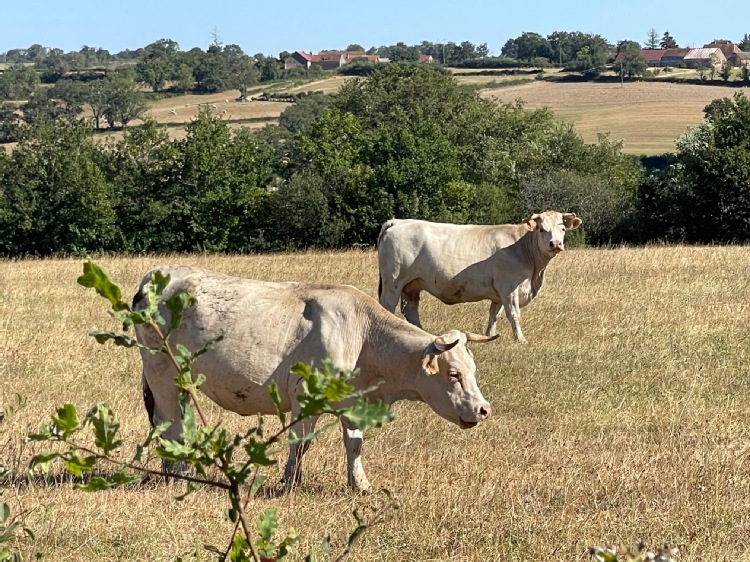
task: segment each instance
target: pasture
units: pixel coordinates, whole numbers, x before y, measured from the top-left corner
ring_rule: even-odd
[[[364,537],[347,560],[441,560],[482,562],[492,560],[587,560],[586,547],[596,544],[678,546],[682,561],[749,558],[750,500],[750,380],[747,373],[750,356],[750,256],[749,247],[654,247],[568,250],[551,262],[541,294],[521,315],[528,345],[513,344],[508,321],[500,321],[498,341],[473,347],[479,384],[493,407],[493,418],[465,432],[436,416],[423,403],[397,403],[395,422],[366,434],[362,457],[374,489],[389,488],[401,507]],[[121,418],[123,438],[130,446],[143,438],[149,427],[141,400],[139,356],[135,351],[99,345],[86,333],[95,328],[117,329],[102,298],[76,284],[81,259],[0,262],[0,410],[19,392],[28,404],[0,425],[0,458],[20,475],[39,445],[23,444],[21,436],[47,421],[55,406],[71,401],[83,412],[96,402],[107,401]],[[224,547],[231,527],[221,514],[225,504],[221,492],[202,489],[180,502],[172,498],[184,487],[161,482],[90,495],[75,490],[57,467],[47,477],[17,478],[3,484],[3,498],[15,512],[24,511],[46,561],[154,560],[191,559],[204,543]],[[330,534],[335,559],[354,525],[351,511],[384,504],[383,496],[352,497],[346,486],[344,450],[336,427],[314,444],[306,457],[302,487],[288,496],[252,499],[248,512],[278,506],[281,529],[295,528],[304,535],[291,560],[311,551],[321,555],[320,540]],[[376,253],[369,250],[245,256],[103,257],[97,260],[130,296],[145,270],[160,263],[186,263],[258,279],[349,283],[374,296],[377,285]],[[446,306],[424,295],[422,321],[432,334],[454,328],[482,332],[489,304]],[[238,430],[253,422],[208,406],[211,418]],[[271,481],[280,479],[285,453],[271,470]]]
[[[518,99],[523,100],[527,108],[549,107],[561,121],[572,123],[585,142],[596,142],[598,133],[609,133],[612,140],[624,142],[623,153],[651,155],[675,151],[674,141],[690,127],[701,123],[703,119],[703,109],[714,99],[733,96],[738,91],[750,96],[750,87],[741,88],[655,82],[627,82],[622,86],[618,83],[571,83],[539,81],[529,84],[482,90],[481,96],[509,104]]]
[[[502,86],[503,82],[531,79],[525,75],[487,76],[457,72],[455,76],[458,83],[480,88],[480,96],[505,103],[523,100],[527,108],[549,107],[560,120],[572,124],[586,142],[596,142],[598,133],[609,133],[612,140],[624,142],[624,153],[651,155],[674,151],[676,139],[690,127],[702,123],[704,107],[715,99],[732,96],[738,90],[750,96],[750,88],[729,88],[722,86],[704,86],[658,82],[626,82],[623,87],[618,83],[573,83],[537,81],[519,85]],[[153,104],[149,113],[156,121],[168,125],[171,138],[185,137],[184,125],[196,116],[199,104],[216,105],[211,111],[227,120],[232,128],[246,127],[260,128],[269,123],[276,123],[279,116],[290,104],[282,102],[235,102],[236,90],[205,96],[182,96],[161,100]],[[273,91],[293,93],[312,90],[333,93],[350,77],[332,76],[320,80],[287,87],[274,87]],[[259,93],[263,90],[255,88],[252,93]],[[106,133],[118,137],[122,133]]]

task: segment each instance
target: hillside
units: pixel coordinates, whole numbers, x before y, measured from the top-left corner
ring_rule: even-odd
[[[580,135],[588,142],[595,142],[599,133],[610,133],[612,139],[624,141],[624,152],[638,154],[656,154],[674,150],[674,142],[689,126],[698,124],[703,120],[703,108],[714,99],[733,96],[738,90],[750,95],[750,88],[735,88],[654,82],[636,82],[621,84],[587,82],[581,83],[571,83],[536,81],[529,84],[481,90],[481,96],[509,104],[518,99],[523,100],[528,108],[549,107],[560,119],[573,124]]]
[[[750,95],[750,88],[729,88],[722,86],[704,86],[656,82],[636,82],[623,84],[571,83],[536,81],[521,85],[501,86],[502,82],[518,77],[502,77],[455,74],[459,83],[475,86],[489,85],[480,91],[480,96],[504,103],[522,99],[528,108],[548,107],[562,120],[573,124],[580,135],[588,142],[596,142],[598,133],[610,133],[612,139],[624,141],[624,152],[636,154],[657,154],[674,150],[674,142],[690,126],[701,123],[704,107],[714,99],[731,96],[738,90]],[[222,115],[235,127],[259,128],[268,123],[273,123],[289,104],[281,102],[235,102],[236,89],[207,96],[188,95],[162,100],[152,106],[150,113],[158,122],[168,124],[173,138],[184,137],[184,125],[197,114],[199,104],[217,104],[215,111]],[[333,76],[321,80],[276,90],[293,93],[312,90],[333,93],[350,77]]]

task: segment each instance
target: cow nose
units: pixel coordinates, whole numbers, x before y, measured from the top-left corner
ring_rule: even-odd
[[[477,418],[481,421],[488,419],[491,415],[492,409],[489,403],[487,403],[480,406],[477,413]]]
[[[563,242],[558,240],[552,240],[551,239],[550,244],[551,249],[562,250],[563,250]]]

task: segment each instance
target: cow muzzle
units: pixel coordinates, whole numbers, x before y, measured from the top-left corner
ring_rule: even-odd
[[[551,240],[550,243],[550,250],[556,253],[560,252],[564,250],[564,244],[562,241],[556,240]]]
[[[475,427],[481,421],[485,421],[490,417],[492,413],[492,409],[489,403],[484,403],[478,407],[475,417],[476,421],[469,421],[459,418],[459,426],[463,429],[469,429]]]

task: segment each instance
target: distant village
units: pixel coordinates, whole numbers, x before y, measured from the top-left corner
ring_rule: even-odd
[[[641,49],[640,56],[645,59],[649,67],[675,67],[698,68],[722,68],[728,63],[737,68],[745,67],[750,69],[750,52],[743,52],[737,45],[730,41],[705,44],[702,48]],[[615,59],[616,63],[624,59],[626,53],[620,52]]]
[[[308,53],[304,51],[296,51],[284,60],[284,66],[285,70],[296,68],[309,68],[314,65],[318,67],[322,70],[331,70],[336,69],[349,63],[356,60],[360,60],[378,63],[389,63],[389,59],[376,54],[368,54],[364,51],[347,51],[325,50],[316,54]],[[420,55],[419,62],[433,63],[433,59],[432,55]]]

